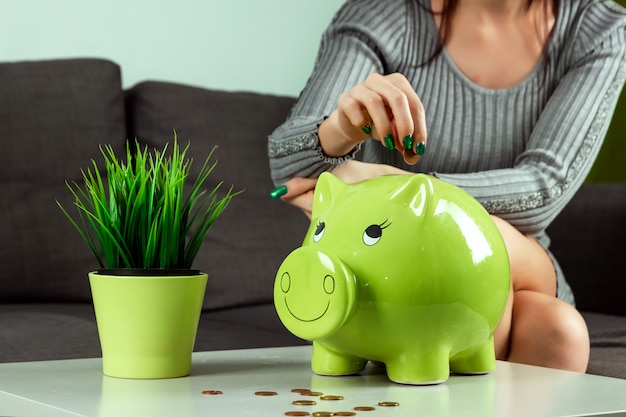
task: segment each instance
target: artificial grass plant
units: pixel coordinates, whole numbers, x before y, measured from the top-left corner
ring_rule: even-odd
[[[75,200],[79,217],[72,217],[57,200],[58,205],[96,257],[101,268],[190,269],[209,229],[226,208],[233,197],[241,192],[233,192],[233,186],[221,197],[217,197],[222,181],[208,192],[202,188],[218,162],[210,163],[215,147],[208,155],[196,179],[192,184],[188,194],[184,196],[185,186],[189,177],[192,160],[186,157],[189,144],[181,151],[175,133],[171,153],[167,156],[168,144],[160,151],[148,152],[147,146],[142,149],[137,142],[127,141],[125,161],[120,161],[109,144],[100,148],[107,178],[103,178],[96,162],[92,160],[92,167],[82,171],[84,188],[76,183],[66,183]]]

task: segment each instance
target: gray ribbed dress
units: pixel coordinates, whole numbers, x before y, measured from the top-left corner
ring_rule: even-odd
[[[415,0],[348,0],[335,16],[323,37],[313,73],[287,120],[269,136],[268,150],[273,181],[277,186],[296,176],[317,176],[350,158],[393,165],[414,172],[433,172],[439,178],[463,188],[475,197],[488,211],[506,220],[524,233],[534,236],[547,249],[550,244],[545,229],[571,198],[584,180],[600,148],[626,75],[626,11],[611,0],[563,0],[548,47],[548,59],[540,62],[528,77],[514,87],[496,90],[480,87],[463,75],[444,50],[430,65],[422,66],[435,48],[438,32],[433,16]],[[389,74],[394,72],[405,74],[425,107],[428,136],[426,152],[415,166],[407,166],[399,153],[386,150],[379,141],[368,140],[344,158],[326,157],[318,144],[317,127],[335,109],[339,95],[373,73]],[[573,304],[573,296],[557,263],[553,258],[558,278],[558,296]]]

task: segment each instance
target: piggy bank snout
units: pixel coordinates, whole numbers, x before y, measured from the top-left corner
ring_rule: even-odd
[[[274,288],[274,304],[280,319],[287,329],[300,338],[308,340],[315,340],[329,335],[341,327],[349,317],[355,305],[356,293],[356,278],[348,266],[337,257],[309,246],[305,246],[295,250],[283,261],[277,273]]]

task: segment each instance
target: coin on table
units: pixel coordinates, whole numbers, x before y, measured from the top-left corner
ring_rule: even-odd
[[[378,405],[384,407],[395,407],[401,405],[397,402],[389,401],[381,401],[383,402],[379,402]]]
[[[294,388],[290,390],[292,391],[290,392],[299,393],[301,394],[305,392],[309,392],[311,391],[310,389],[300,388]]]
[[[254,395],[261,396],[275,396],[279,394],[277,392],[269,391],[258,391],[254,393],[256,394]]]
[[[358,406],[354,407],[354,410],[359,411],[374,411],[375,409],[375,407],[369,406]]]
[[[207,396],[214,395],[219,395],[223,394],[223,392],[218,390],[205,390],[201,392],[203,393],[202,394]]]
[[[302,392],[301,395],[306,396],[322,396],[323,394],[322,392],[314,391],[304,391],[306,392]]]
[[[304,406],[310,406],[318,404],[315,402],[317,401],[307,400],[296,400],[292,402],[293,405]]]
[[[322,400],[334,401],[343,400],[344,398],[344,397],[339,395],[324,395],[319,398]]]
[[[331,417],[335,415],[335,413],[326,411],[317,411],[319,412],[315,412],[311,415],[314,417]]]
[[[356,413],[351,411],[338,411],[340,412],[335,412],[334,411],[333,416],[342,416],[340,417],[346,416],[350,417],[351,416],[356,416]]]
[[[309,412],[303,411],[289,411],[285,412],[286,417],[287,416],[309,416],[310,414]]]

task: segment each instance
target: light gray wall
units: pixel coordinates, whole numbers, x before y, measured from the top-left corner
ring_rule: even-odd
[[[114,60],[122,67],[123,83],[127,87],[144,80],[162,80],[233,91],[240,90],[295,96],[300,92],[312,68],[322,32],[344,0],[42,0],[0,0],[0,61],[13,61],[81,57],[99,57]]]

